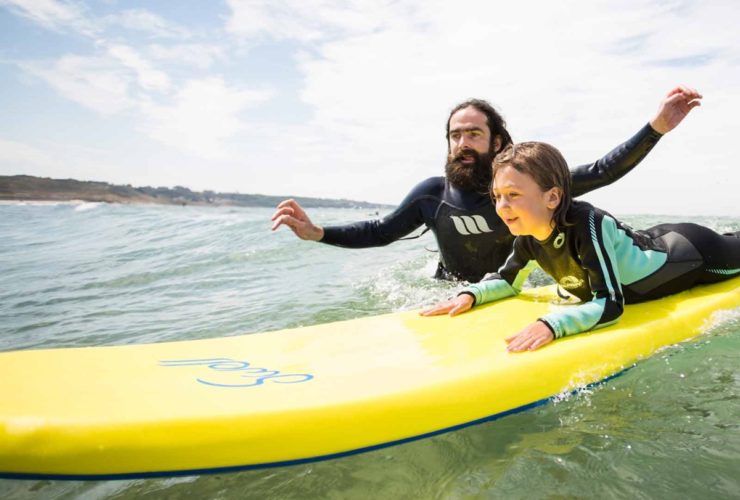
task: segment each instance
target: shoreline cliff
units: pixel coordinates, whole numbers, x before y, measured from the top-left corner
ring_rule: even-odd
[[[274,196],[255,194],[225,193],[210,191],[197,192],[182,186],[169,187],[134,187],[130,185],[116,185],[103,182],[45,178],[25,175],[0,176],[0,201],[76,201],[133,204],[150,204],[210,206],[243,206],[274,207],[284,199],[293,198],[305,207],[354,208],[385,208],[391,205],[343,199],[334,199],[288,196]]]

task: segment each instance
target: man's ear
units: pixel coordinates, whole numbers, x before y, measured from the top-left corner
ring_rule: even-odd
[[[557,187],[553,187],[547,192],[546,197],[546,203],[548,209],[555,210],[559,205],[561,201],[562,197],[562,190]]]
[[[495,154],[499,153],[502,147],[502,140],[500,135],[496,135],[498,136],[495,136],[493,146],[494,144],[494,156],[496,155]]]

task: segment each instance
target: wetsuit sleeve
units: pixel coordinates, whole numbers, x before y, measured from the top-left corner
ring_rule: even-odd
[[[648,123],[631,138],[615,148],[602,158],[593,163],[579,166],[571,170],[573,185],[572,184],[573,197],[577,197],[601,187],[608,185],[621,178],[639,164],[652,149],[662,136],[659,132],[655,131]]]
[[[468,294],[474,298],[474,306],[506,298],[520,293],[522,286],[527,277],[536,266],[536,261],[532,260],[531,254],[526,247],[522,238],[517,238],[514,243],[513,250],[503,265],[499,268],[498,272],[488,274],[478,283],[471,284],[461,291],[460,294]]]
[[[588,220],[581,224],[587,228],[582,231],[577,241],[577,250],[581,261],[587,273],[593,297],[591,301],[575,306],[569,306],[539,318],[548,325],[557,338],[611,325],[616,322],[623,312],[624,304],[616,252],[619,235],[616,221],[607,215],[590,210],[588,214]]]
[[[324,228],[324,235],[320,242],[328,244],[348,248],[364,248],[382,246],[389,244],[407,235],[425,223],[422,204],[439,191],[439,185],[443,182],[442,178],[435,177],[426,180],[415,187],[392,213],[381,219],[363,221],[340,226],[330,226]]]

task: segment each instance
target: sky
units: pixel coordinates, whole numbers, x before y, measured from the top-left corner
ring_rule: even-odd
[[[451,108],[472,97],[487,99],[503,113],[514,141],[540,140],[558,146],[571,166],[595,161],[638,131],[653,116],[666,93],[679,83],[694,87],[704,95],[703,103],[675,130],[666,135],[637,169],[619,182],[588,195],[585,199],[616,214],[717,215],[740,216],[737,140],[740,101],[740,39],[737,34],[740,6],[736,0],[557,1],[319,0],[134,1],[112,0],[0,0],[0,176],[21,174],[147,186],[183,186],[196,190],[339,198],[396,204],[421,180],[443,174],[447,148],[444,128]]]

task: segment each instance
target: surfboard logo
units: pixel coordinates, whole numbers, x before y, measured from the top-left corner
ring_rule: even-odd
[[[477,235],[484,233],[489,233],[494,232],[488,225],[485,219],[479,215],[473,215],[471,216],[449,216],[458,232],[464,236]]]
[[[206,385],[218,387],[253,387],[262,385],[268,382],[283,384],[290,384],[306,382],[314,378],[312,374],[297,373],[283,373],[278,370],[274,370],[252,366],[250,362],[224,358],[210,358],[208,359],[191,359],[169,360],[159,361],[160,366],[167,367],[184,367],[201,366],[213,371],[207,378],[196,377],[197,382]]]

